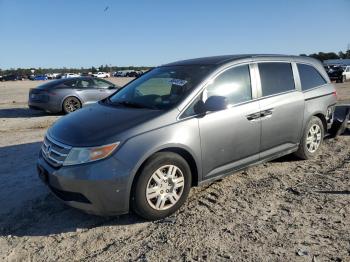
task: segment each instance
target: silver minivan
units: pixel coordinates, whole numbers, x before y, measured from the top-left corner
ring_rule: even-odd
[[[39,175],[57,197],[69,205],[98,215],[116,215],[126,213],[132,210],[146,219],[160,219],[173,213],[184,203],[192,186],[196,186],[234,173],[239,170],[292,153],[305,160],[317,154],[325,134],[332,124],[336,92],[320,62],[307,57],[272,55],[229,55],[194,59],[176,62],[157,67],[131,82],[109,97],[90,107],[84,108],[61,118],[47,132],[37,164]]]

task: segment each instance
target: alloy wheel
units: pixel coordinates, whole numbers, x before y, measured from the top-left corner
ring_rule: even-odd
[[[306,143],[307,149],[310,153],[314,153],[319,147],[321,142],[322,134],[322,132],[320,126],[316,124],[313,124],[309,130],[307,137]]]

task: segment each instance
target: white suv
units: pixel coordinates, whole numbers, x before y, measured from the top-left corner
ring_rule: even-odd
[[[350,65],[349,65],[347,66],[346,66],[342,74],[343,75],[343,79],[342,77],[343,81],[341,82],[345,82],[350,80]]]
[[[80,77],[80,75],[79,74],[71,73],[67,73],[61,76],[63,77],[60,78],[67,78]]]
[[[106,78],[110,77],[110,74],[105,72],[96,72],[98,73],[94,73],[93,76],[95,77],[102,78]]]

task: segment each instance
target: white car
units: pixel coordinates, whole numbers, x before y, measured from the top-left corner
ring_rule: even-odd
[[[105,72],[96,72],[98,73],[94,73],[93,76],[95,77],[102,78],[106,78],[110,77],[110,74]]]
[[[342,82],[350,81],[350,65],[346,66],[342,74],[343,76],[343,80]]]
[[[63,74],[61,78],[67,78],[80,77],[80,75],[79,74],[71,73],[65,73],[67,74]]]

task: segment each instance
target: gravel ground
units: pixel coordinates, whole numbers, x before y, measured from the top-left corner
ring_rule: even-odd
[[[104,261],[206,261],[350,261],[350,132],[334,140],[326,140],[319,156],[310,161],[301,161],[289,156],[255,167],[218,181],[201,187],[193,188],[186,204],[174,215],[161,221],[147,222],[132,214],[118,217],[100,217],[88,215],[64,205],[53,197],[36,176],[35,163],[43,137],[47,129],[60,115],[51,115],[28,109],[26,105],[28,90],[39,82],[23,81],[0,83],[0,261],[65,261],[69,260]],[[350,83],[337,85],[339,99],[345,102],[350,100]],[[111,80],[118,84],[125,84],[129,79],[118,78]]]

